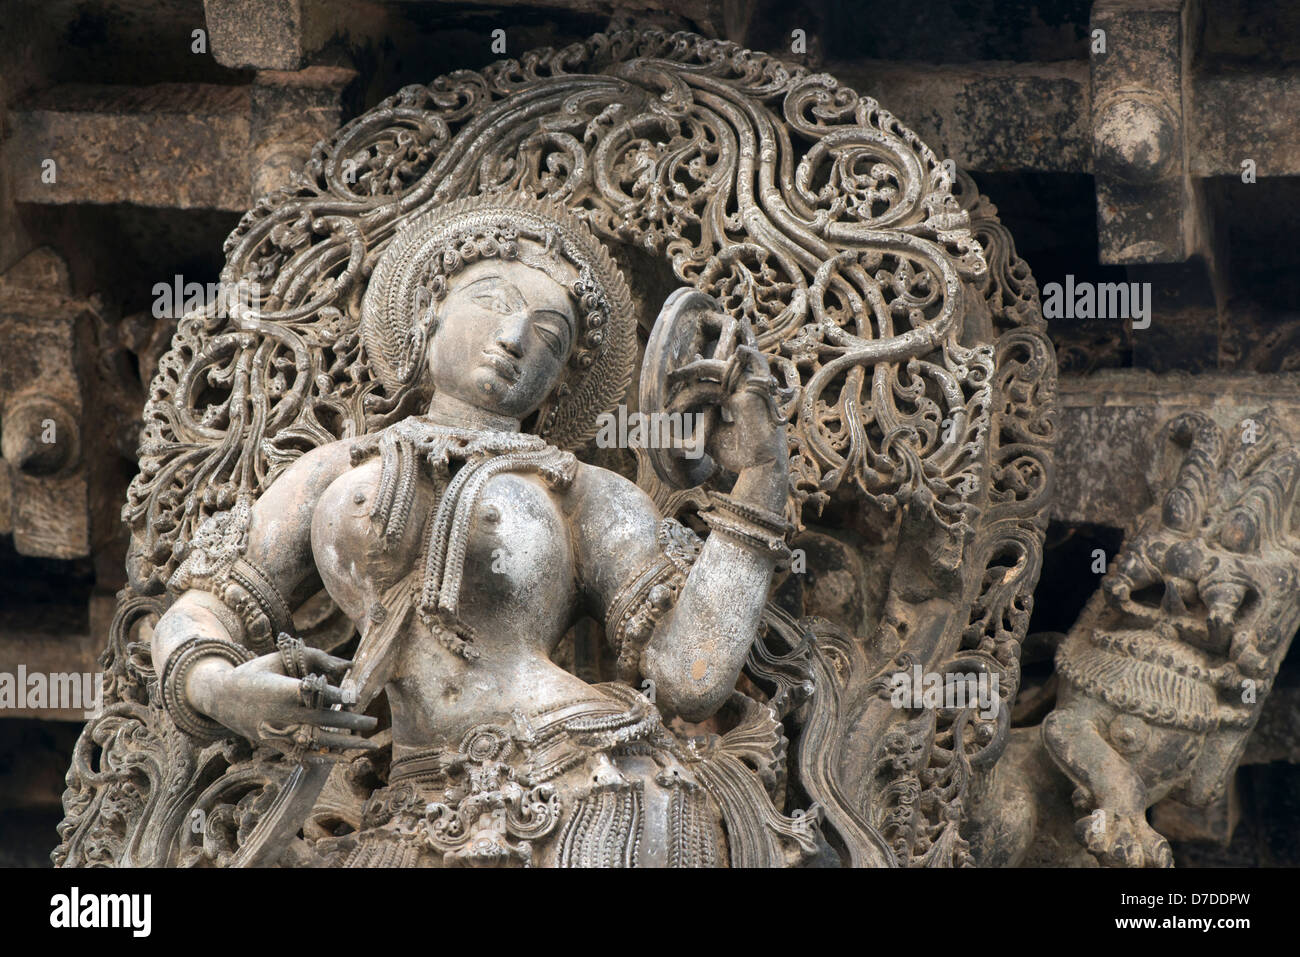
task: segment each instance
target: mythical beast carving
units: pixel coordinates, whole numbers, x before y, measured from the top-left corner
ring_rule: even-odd
[[[1148,478],[1156,502],[1144,515],[1055,655],[1055,705],[1040,724],[1014,728],[1004,756],[971,808],[968,833],[979,857],[990,864],[1056,864],[1137,867],[1173,866],[1170,844],[1146,819],[1150,806],[1169,797],[1190,808],[1206,808],[1223,798],[1300,621],[1295,571],[1300,554],[1296,506],[1300,451],[1274,413],[1265,408],[1233,425],[1197,411],[1173,416],[1158,435]]]
[[[1120,866],[1172,866],[1169,843],[1146,822],[1146,808],[1174,792],[1191,806],[1204,806],[1222,795],[1300,621],[1296,574],[1300,545],[1294,522],[1300,450],[1266,409],[1226,432],[1203,413],[1185,413],[1167,425],[1167,445],[1186,453],[1163,500],[1149,511],[1058,653],[1055,666],[1062,683],[1055,710],[1043,722],[1044,741],[1053,759],[1079,788],[1074,801],[1089,813],[1077,823],[1079,840],[1104,863]]]
[[[1033,280],[987,202],[883,108],[823,75],[697,35],[627,32],[406,88],[320,144],[302,175],[252,208],[227,241],[223,286],[256,290],[226,317],[212,310],[184,317],[151,389],[138,474],[123,513],[133,532],[129,577],[105,654],[107,709],[86,727],[70,770],[56,862],[65,865],[785,865],[956,866],[979,863],[964,831],[1006,745],[1051,487],[1056,371]],[[888,677],[913,668],[996,675],[1002,708],[895,708]],[[594,447],[601,416],[624,404],[644,414],[691,414],[700,459],[670,449]]]

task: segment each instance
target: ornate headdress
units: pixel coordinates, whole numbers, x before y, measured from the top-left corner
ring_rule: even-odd
[[[628,285],[606,249],[586,225],[552,204],[530,198],[487,195],[457,201],[417,217],[396,236],[375,267],[363,302],[361,328],[365,351],[375,376],[393,391],[415,382],[424,368],[424,347],[436,326],[437,311],[453,274],[476,261],[493,258],[518,261],[546,272],[573,294],[577,319],[574,351],[564,379],[540,409],[536,432],[560,448],[577,449],[595,436],[598,415],[614,408],[627,391],[635,358],[635,321]]]

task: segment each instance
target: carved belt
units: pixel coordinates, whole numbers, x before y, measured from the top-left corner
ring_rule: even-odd
[[[371,797],[363,817],[367,827],[347,861],[348,866],[410,866],[432,851],[447,865],[531,864],[536,840],[557,836],[556,864],[571,867],[637,866],[645,825],[645,781],[624,775],[613,763],[613,755],[639,752],[653,757],[660,769],[654,783],[669,792],[666,836],[670,866],[717,866],[723,842],[708,794],[660,745],[669,745],[656,710],[640,695],[622,685],[597,686],[607,697],[569,702],[531,715],[515,714],[512,726],[483,724],[468,731],[458,749],[431,749],[409,753],[393,762],[389,785]],[[555,779],[586,762],[591,762],[592,783],[560,789]]]

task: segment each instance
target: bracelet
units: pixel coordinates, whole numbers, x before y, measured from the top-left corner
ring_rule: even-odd
[[[751,503],[745,502],[730,495],[715,491],[709,491],[708,496],[712,511],[723,512],[744,523],[754,525],[767,532],[785,539],[794,531],[794,526],[784,518],[783,514],[767,510]]]
[[[656,537],[660,554],[645,565],[621,587],[610,605],[605,625],[607,638],[617,655],[617,672],[621,680],[634,685],[639,675],[641,654],[652,636],[658,623],[674,605],[703,544],[697,535],[674,519],[666,518],[660,522]]]
[[[275,641],[285,670],[286,677],[301,678],[307,674],[304,651],[305,643],[299,639],[282,632]]]
[[[767,534],[749,525],[730,521],[706,510],[700,513],[701,517],[709,526],[711,530],[724,535],[741,544],[752,546],[775,556],[778,566],[787,563],[792,559],[792,553],[785,540],[785,536]]]
[[[620,592],[612,604],[606,625],[608,640],[617,653],[617,672],[621,680],[634,683],[639,672],[641,655],[653,634],[658,623],[673,606],[687,577],[667,557],[660,557],[641,570]]]
[[[266,639],[287,631],[292,625],[292,613],[287,602],[272,580],[256,565],[241,557],[234,562],[229,573],[231,582],[238,585],[251,599],[258,613],[265,618],[264,633],[261,621],[248,622],[250,616],[245,612],[245,618],[248,623],[250,636]]]
[[[167,659],[160,682],[160,687],[163,706],[177,728],[191,736],[205,740],[213,740],[228,736],[232,733],[221,723],[198,712],[190,703],[185,691],[188,675],[202,658],[219,657],[237,666],[255,657],[246,649],[232,642],[216,638],[194,637],[182,642]]]
[[[247,530],[251,514],[251,503],[242,500],[229,512],[218,513],[206,520],[184,546],[184,558],[168,583],[168,587],[176,591],[198,589],[214,595],[233,615],[222,617],[222,625],[233,635],[235,631],[227,619],[233,617],[242,625],[240,637],[249,648],[268,651],[274,644],[276,636],[292,628],[292,610],[273,580],[257,565],[243,557],[247,544]]]

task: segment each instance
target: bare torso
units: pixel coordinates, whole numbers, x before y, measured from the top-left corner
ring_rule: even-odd
[[[478,657],[469,661],[443,646],[414,615],[395,652],[395,668],[387,692],[392,712],[396,757],[405,749],[454,744],[469,727],[509,716],[513,710],[535,711],[570,701],[600,697],[597,691],[550,660],[550,655],[575,619],[581,600],[569,528],[559,495],[536,476],[505,473],[490,479],[476,505],[465,559],[460,618],[473,629]],[[380,463],[374,459],[336,478],[318,502],[312,519],[311,542],[317,568],[328,592],[355,623],[361,624],[387,589],[423,562],[424,527],[437,506],[432,482],[421,475],[408,524],[397,541],[381,549],[370,515],[380,478]]]

